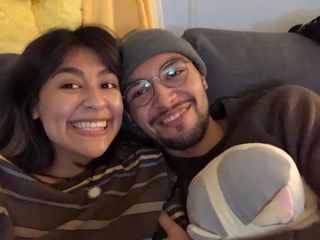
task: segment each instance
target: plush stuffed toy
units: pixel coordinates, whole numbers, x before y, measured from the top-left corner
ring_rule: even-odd
[[[294,162],[288,154],[282,150],[271,145],[256,143],[240,145],[230,148],[212,161],[193,179],[189,187],[189,193],[187,201],[187,210],[191,224],[187,228],[188,234],[195,240],[224,239],[237,239],[257,237],[274,233],[290,228],[303,228],[320,219],[317,207],[317,197],[304,182]]]

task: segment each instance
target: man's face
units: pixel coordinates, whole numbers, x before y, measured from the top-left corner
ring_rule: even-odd
[[[185,150],[198,143],[203,137],[207,129],[208,123],[208,101],[206,93],[207,83],[192,63],[182,55],[174,53],[163,53],[155,56],[146,61],[134,70],[128,80],[129,85],[142,79],[149,80],[143,83],[143,89],[134,92],[128,100],[130,113],[133,119],[142,130],[159,143],[167,150]],[[139,99],[141,94],[146,94],[150,82],[153,92],[149,97],[150,101],[144,101],[143,106],[136,106],[133,101],[137,95]],[[180,74],[184,74],[185,81],[177,86],[173,87],[166,86],[164,82],[172,82],[171,78],[176,78]],[[180,65],[185,66],[180,72]],[[158,77],[161,76],[161,81]],[[178,67],[176,63],[178,60]]]

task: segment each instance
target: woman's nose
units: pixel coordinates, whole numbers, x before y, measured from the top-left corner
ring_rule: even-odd
[[[106,93],[101,89],[97,89],[99,90],[88,90],[87,94],[86,94],[84,102],[84,106],[88,108],[97,109],[105,108],[107,106],[108,102],[106,97]]]

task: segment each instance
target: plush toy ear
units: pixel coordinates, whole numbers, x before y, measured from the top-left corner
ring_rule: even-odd
[[[286,224],[293,220],[294,214],[294,207],[293,203],[292,194],[288,186],[285,186],[278,192],[269,204],[265,206],[263,210],[262,210],[252,222],[254,224],[258,226],[263,227],[272,225],[277,224]]]

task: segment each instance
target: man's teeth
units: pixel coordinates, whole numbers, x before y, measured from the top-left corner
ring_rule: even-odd
[[[184,107],[183,109],[168,117],[163,120],[163,123],[166,124],[173,121],[181,116],[186,110]]]
[[[78,129],[85,130],[99,130],[103,129],[107,127],[107,122],[105,121],[100,121],[98,122],[74,122],[73,121],[72,126]]]

